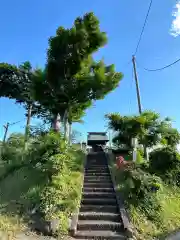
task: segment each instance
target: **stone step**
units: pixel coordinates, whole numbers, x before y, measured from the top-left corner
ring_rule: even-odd
[[[75,238],[78,239],[88,239],[105,240],[127,240],[127,236],[126,238],[122,233],[120,233],[113,231],[77,231],[76,234]]]
[[[112,182],[107,182],[109,183],[103,182],[85,182],[84,184],[84,188],[85,187],[99,188],[98,187],[102,188],[106,187],[104,188],[109,187],[107,188],[112,187],[113,189],[113,185]]]
[[[87,175],[89,176],[85,175],[84,178],[87,179],[111,179],[110,175],[104,175],[106,176],[100,175],[90,175],[92,176]]]
[[[77,230],[92,230],[90,231],[95,230],[112,230],[117,231],[122,230],[122,223],[118,222],[114,222],[105,220],[80,220],[78,221]]]
[[[103,187],[105,188],[99,187],[100,188],[96,187],[92,187],[94,188],[88,187],[84,187],[83,190],[85,192],[101,192],[114,193],[115,192],[113,187],[108,187],[110,188],[107,187]]]
[[[86,171],[85,176],[110,176],[109,172],[98,172],[100,173],[94,172],[89,172],[87,173]]]
[[[83,194],[83,198],[111,198],[116,199],[116,195],[115,192],[110,193],[104,192],[85,192],[84,190]]]
[[[102,168],[108,168],[108,165],[106,164],[86,164],[86,168],[89,167]]]
[[[110,182],[111,184],[112,181],[110,177],[103,177],[105,178],[101,177],[84,177],[84,182]]]
[[[87,162],[86,165],[87,166],[95,166],[104,167],[108,167],[108,164],[104,162],[96,163],[91,162]]]
[[[90,164],[86,164],[85,167],[95,167],[104,168],[108,168],[108,164],[98,164],[88,163]]]
[[[100,179],[94,178],[96,179],[84,179],[84,183],[112,183],[111,179]]]
[[[84,173],[87,174],[99,175],[98,174],[100,175],[101,174],[108,174],[109,175],[110,174],[108,170],[99,170],[95,171],[97,170],[93,170],[88,169],[87,171],[86,169]]]
[[[90,205],[81,205],[80,210],[80,212],[99,212],[114,213],[118,213],[119,211],[118,206],[116,205],[94,205],[88,204]]]
[[[109,169],[107,168],[91,167],[87,168],[85,168],[85,172],[96,172],[94,173],[99,172],[104,172],[109,173]]]
[[[114,213],[98,212],[80,212],[79,215],[79,220],[107,220],[115,222],[121,222],[121,219],[119,214],[118,213]]]
[[[81,203],[83,204],[85,204],[89,205],[87,204],[96,205],[117,205],[117,202],[115,198],[109,198],[105,199],[101,198],[88,198],[84,197],[86,198],[82,198]]]
[[[87,163],[86,168],[106,168],[107,170],[108,166],[106,164],[98,165],[92,164],[88,164]]]
[[[85,169],[104,169],[109,170],[108,166],[102,165],[104,166],[91,166],[93,165],[89,166],[87,166],[86,164]]]

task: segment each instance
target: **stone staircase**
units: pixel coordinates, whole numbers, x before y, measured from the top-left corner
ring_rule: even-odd
[[[113,186],[108,166],[107,161],[103,152],[97,153],[92,153],[87,156],[87,162],[85,168],[84,177],[84,181],[82,197],[80,209],[78,217],[77,228],[74,238],[77,239],[102,239],[123,240],[127,239],[125,232],[123,228],[122,220],[119,211],[116,196]]]

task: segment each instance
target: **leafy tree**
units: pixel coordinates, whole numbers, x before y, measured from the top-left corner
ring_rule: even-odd
[[[1,96],[10,97],[16,99],[18,103],[23,103],[28,113],[27,127],[29,125],[30,115],[35,115],[39,117],[46,117],[48,121],[51,120],[54,129],[59,132],[60,122],[64,121],[65,131],[66,134],[67,122],[71,123],[80,119],[85,113],[86,108],[92,105],[94,100],[102,99],[111,91],[115,89],[118,85],[123,76],[121,73],[115,71],[115,65],[106,66],[102,60],[98,62],[94,61],[92,56],[98,49],[106,44],[107,40],[106,34],[100,31],[99,22],[93,13],[88,13],[82,18],[78,18],[74,21],[74,25],[70,29],[58,28],[54,37],[50,37],[49,41],[49,45],[47,53],[47,63],[44,69],[37,69],[33,70],[29,62],[26,62],[18,67],[6,64],[0,64],[0,84]]]
[[[16,103],[23,104],[25,108],[27,111],[27,127],[29,127],[33,102],[34,102],[32,94],[31,95],[32,89],[32,81],[33,75],[31,63],[27,61],[22,64],[22,65],[18,66],[12,65],[5,63],[0,63],[0,97],[6,97],[17,100],[16,101]]]
[[[180,134],[176,129],[172,128],[170,119],[166,118],[162,120],[160,119],[160,115],[154,112],[149,111],[145,111],[139,116],[121,116],[118,114],[109,114],[105,116],[109,121],[109,127],[118,133],[113,140],[117,145],[124,144],[131,148],[131,139],[137,136],[138,142],[146,147],[151,147],[160,143],[164,143],[173,147],[177,145],[180,139]]]
[[[83,104],[80,104],[74,105],[72,109],[70,110],[72,111],[68,113],[68,118],[69,130],[69,134],[68,138],[70,145],[72,141],[72,139],[74,139],[72,131],[72,123],[75,122],[83,123],[82,118],[84,115],[85,117],[85,110],[92,105],[92,102],[90,101]]]
[[[6,63],[0,63],[0,97],[16,98],[19,95],[21,82],[22,82],[22,78],[24,77],[19,70],[15,65],[11,65]]]
[[[114,65],[106,66],[103,61],[97,62],[93,61],[92,54],[95,52],[107,42],[107,38],[105,33],[100,31],[99,22],[93,13],[88,13],[82,18],[77,18],[75,21],[73,26],[69,29],[65,29],[61,27],[58,28],[55,36],[49,39],[49,46],[47,56],[47,63],[44,72],[44,77],[34,79],[36,100],[54,116],[54,128],[58,131],[57,122],[61,121],[67,122],[70,114],[71,115],[75,108],[80,109],[84,109],[85,104],[88,107],[94,100],[103,99],[105,95],[117,87],[122,78],[122,74],[115,71]],[[61,120],[57,118],[60,116]]]

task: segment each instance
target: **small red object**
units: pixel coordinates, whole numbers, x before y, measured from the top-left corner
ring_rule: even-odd
[[[125,162],[125,161],[123,157],[122,156],[118,156],[117,158],[116,156],[116,164],[118,168],[119,168],[126,163]]]

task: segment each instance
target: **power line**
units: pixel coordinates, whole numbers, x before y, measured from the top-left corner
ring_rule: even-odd
[[[150,69],[146,68],[143,67],[144,70],[149,71],[155,71],[153,72],[158,71],[160,71],[170,67],[174,65],[179,62],[180,62],[180,57],[179,59],[170,64],[167,65],[161,68],[154,69]]]
[[[24,121],[24,119],[13,123],[10,123],[9,126],[11,126],[19,123],[23,121]]]
[[[147,23],[148,17],[151,9],[152,3],[153,0],[151,0],[150,3],[147,14],[146,15],[146,16],[142,30],[140,35],[139,40],[137,44],[136,51],[135,49],[135,54],[133,55],[136,55],[138,50],[138,48],[139,48],[143,33],[145,29],[145,27]]]

